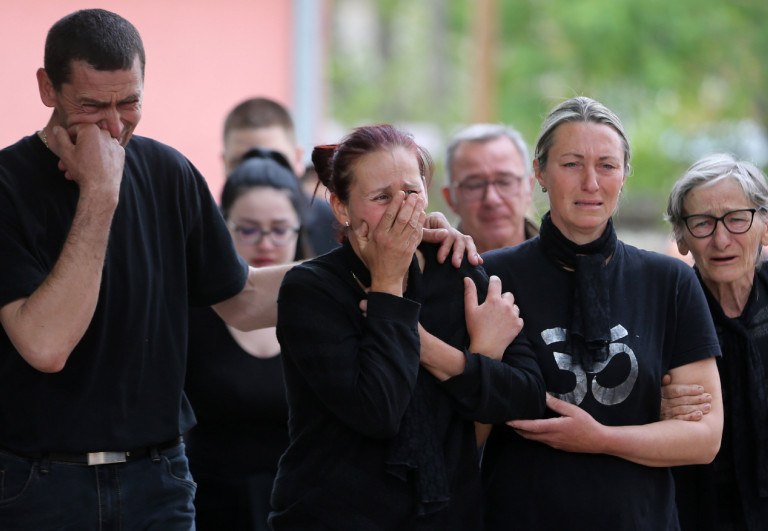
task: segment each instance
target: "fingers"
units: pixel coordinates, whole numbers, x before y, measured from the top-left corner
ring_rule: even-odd
[[[704,392],[704,388],[702,386],[694,384],[681,384],[673,385],[671,384],[661,387],[662,398],[667,399],[684,399],[688,401],[684,403],[702,403],[711,400],[711,395]]]
[[[69,173],[69,167],[73,162],[75,147],[68,131],[62,127],[54,125],[51,131],[51,136],[48,138],[49,142],[49,147],[59,158],[58,167],[60,171],[65,172],[65,178],[69,180],[73,180],[73,176]]]
[[[440,244],[437,255],[438,262],[443,264],[450,254],[453,266],[457,268],[461,265],[465,252],[468,260],[471,265],[481,265],[483,262],[482,257],[478,254],[474,242],[470,236],[463,234],[446,223],[440,222],[446,218],[440,213],[432,212],[427,217],[423,238],[427,242]]]
[[[463,235],[462,241],[464,248],[461,253],[457,253],[455,248],[454,250],[452,263],[455,267],[459,267],[465,251],[467,255],[469,263],[473,265],[481,265],[483,262],[482,258],[477,251],[474,241],[470,235]]]
[[[57,125],[53,125],[51,132],[51,136],[49,139],[49,145],[54,152],[61,157],[60,153],[64,149],[73,149],[74,145],[67,130]]]
[[[691,406],[682,406],[674,407],[662,410],[660,418],[663,420],[672,419],[697,421],[702,419],[704,415],[708,414],[711,409],[711,404],[704,404],[703,405]]]
[[[502,283],[499,277],[495,275],[490,275],[486,298],[486,301],[501,301],[506,306],[510,307],[514,316],[519,318],[520,314],[520,309],[514,302],[514,295],[510,292],[502,292]]]
[[[465,313],[474,309],[478,307],[478,300],[476,287],[473,280],[469,277],[464,277],[464,293]]]
[[[506,422],[507,425],[519,431],[528,432],[533,432],[537,431],[537,420],[511,420]]]
[[[405,243],[405,248],[412,253],[421,242],[426,216],[424,212],[424,198],[417,194],[406,194],[402,191],[398,191],[395,195],[394,199],[390,202],[376,227],[369,230],[368,239],[380,240],[384,238],[388,239],[393,243],[398,240]]]
[[[408,194],[405,198],[397,214],[397,223],[396,227],[400,226],[402,231],[416,231],[420,232],[423,228],[425,223],[426,217],[424,210],[425,203],[424,198],[417,194]]]
[[[440,212],[432,212],[426,216],[425,228],[434,230],[441,229],[451,229],[451,226],[444,214]]]
[[[502,285],[501,281],[499,277],[495,275],[491,275],[489,278],[489,281],[486,298],[489,299],[502,299]],[[507,299],[511,298],[512,302],[514,299],[511,293],[503,294],[508,295]]]
[[[363,220],[358,226],[357,230],[359,235],[363,238],[368,238],[370,230],[369,226],[367,222]]]
[[[423,228],[426,216],[423,212],[424,206],[424,199],[417,194],[410,194],[406,195],[404,191],[398,191],[395,195],[394,200],[390,202],[379,224],[380,229],[387,231],[394,231],[401,232],[405,230],[414,230]]]
[[[455,240],[452,247],[452,253],[451,262],[453,266],[457,268],[461,266],[467,243],[467,236],[459,234],[459,236]]]
[[[368,241],[369,231],[369,227],[366,221],[361,221],[356,227],[352,228],[352,232],[359,243],[363,243]]]
[[[683,395],[679,394],[675,395],[670,394],[662,397],[663,402],[668,404],[669,407],[688,406],[693,406],[711,403],[712,395],[708,393],[704,393],[696,395]]]
[[[569,412],[574,408],[579,408],[565,401],[558,399],[551,395],[552,394],[546,393],[546,407],[555,412],[568,417]]]

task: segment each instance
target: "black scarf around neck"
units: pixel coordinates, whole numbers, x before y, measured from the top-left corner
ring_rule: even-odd
[[[609,288],[604,278],[604,268],[616,249],[617,236],[610,218],[603,233],[597,240],[584,245],[578,245],[564,236],[551,220],[551,216],[548,212],[543,216],[540,231],[540,239],[544,253],[560,267],[574,271],[575,278],[570,307],[570,323],[568,323],[568,349],[575,361],[587,372],[591,372],[595,364],[607,360],[609,352],[610,334],[610,309]]]

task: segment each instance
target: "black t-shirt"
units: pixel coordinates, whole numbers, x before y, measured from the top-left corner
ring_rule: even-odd
[[[248,267],[237,255],[225,225],[202,176],[181,153],[150,139],[134,136],[128,144],[118,206],[111,227],[97,307],[90,325],[61,372],[49,374],[39,372],[25,362],[11,344],[5,332],[0,333],[0,445],[12,450],[35,452],[74,452],[120,450],[155,444],[172,439],[192,427],[194,418],[182,390],[187,352],[187,311],[189,305],[211,305],[239,293],[245,282]],[[78,184],[66,179],[57,167],[58,159],[34,134],[1,151],[0,159],[0,306],[29,295],[43,282],[55,264],[72,223],[79,194]]]
[[[185,391],[194,409],[198,423],[186,436],[187,454],[193,474],[232,479],[255,473],[276,473],[279,458],[288,445],[288,409],[280,354],[267,358],[258,358],[245,351],[235,340],[222,319],[210,308],[192,308],[190,312],[189,353]]]
[[[483,254],[485,271],[500,276],[504,290],[513,292],[525,323],[523,331],[537,352],[548,392],[589,412],[600,423],[611,426],[648,424],[659,420],[661,377],[670,369],[721,354],[704,295],[691,268],[678,260],[618,243],[614,254],[603,272],[610,289],[611,346],[608,360],[597,365],[593,374],[570,362],[572,357],[565,350],[574,273],[558,267],[543,254],[539,237],[515,247]],[[619,530],[633,529],[664,530],[678,528],[673,482],[669,469],[642,466],[610,455],[565,452],[518,436],[510,427],[494,426],[483,456],[483,479],[487,505],[488,529],[564,529]]]

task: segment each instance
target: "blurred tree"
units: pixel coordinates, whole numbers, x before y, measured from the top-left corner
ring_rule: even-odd
[[[693,160],[712,151],[729,151],[765,167],[768,163],[768,31],[768,3],[763,0],[644,0],[514,0],[486,0],[475,2],[456,0],[334,0],[331,105],[332,117],[346,127],[366,121],[386,121],[396,123],[430,122],[446,137],[476,117],[516,125],[533,145],[543,118],[556,103],[575,95],[587,95],[603,102],[620,115],[629,133],[633,151],[633,175],[626,187],[622,215],[632,218],[633,202],[660,224],[663,203],[673,182]],[[496,27],[482,29],[489,15]],[[360,31],[360,20],[367,17],[366,32]],[[349,40],[349,33],[359,33],[359,40]],[[483,60],[491,60],[490,70],[483,67]],[[481,106],[482,97],[493,99]]]

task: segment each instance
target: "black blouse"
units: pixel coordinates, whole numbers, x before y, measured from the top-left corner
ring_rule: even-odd
[[[368,272],[348,244],[339,249],[294,268],[285,277],[278,300],[278,332],[283,357],[289,407],[290,446],[281,459],[272,500],[275,510],[270,519],[275,529],[316,528],[351,529],[477,529],[481,526],[478,457],[473,420],[492,424],[514,418],[538,418],[545,408],[542,375],[529,344],[521,338],[508,347],[502,362],[465,351],[469,341],[464,319],[463,276],[472,276],[483,299],[488,280],[482,268],[436,263],[436,246],[423,244],[420,248],[426,259],[423,275],[414,257],[409,273],[409,284],[404,297],[362,290],[370,281]],[[465,372],[441,383],[419,365],[418,323],[438,338],[466,353]],[[426,499],[443,479],[447,487],[442,503],[428,504]],[[414,457],[399,474],[392,463],[402,456]],[[367,296],[367,317],[361,314],[358,303]],[[430,448],[426,462],[417,458]]]

